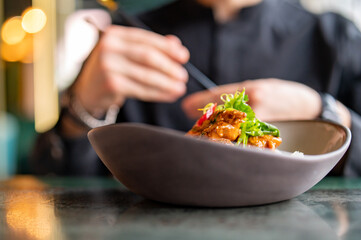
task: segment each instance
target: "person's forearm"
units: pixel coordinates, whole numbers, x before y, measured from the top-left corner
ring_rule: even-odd
[[[74,98],[72,96],[72,89],[74,85],[75,81],[72,86],[69,87],[66,91],[61,94],[61,102],[62,110],[61,115],[58,121],[58,126],[57,130],[60,135],[67,138],[75,138],[83,136],[85,136],[90,129],[90,128],[83,123],[82,122],[76,115],[76,114],[72,108],[72,101],[74,101]]]

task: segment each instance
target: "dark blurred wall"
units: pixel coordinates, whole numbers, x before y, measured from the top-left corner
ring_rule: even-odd
[[[32,1],[30,0],[4,0],[4,19],[6,19],[10,17],[17,16],[21,15],[24,10],[32,5]]]

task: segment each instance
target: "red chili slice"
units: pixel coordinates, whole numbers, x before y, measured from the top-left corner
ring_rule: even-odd
[[[212,107],[208,109],[206,113],[197,121],[197,125],[200,126],[202,125],[202,123],[210,118],[214,112],[217,105],[217,103],[215,103]]]

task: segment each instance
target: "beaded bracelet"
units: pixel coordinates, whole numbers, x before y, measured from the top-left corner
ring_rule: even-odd
[[[115,105],[111,105],[107,111],[105,116],[103,120],[95,118],[89,113],[87,111],[81,104],[74,96],[71,96],[69,100],[69,104],[68,106],[70,107],[69,112],[71,114],[79,120],[86,126],[90,128],[95,128],[99,127],[116,123],[117,116],[120,110],[119,106]]]

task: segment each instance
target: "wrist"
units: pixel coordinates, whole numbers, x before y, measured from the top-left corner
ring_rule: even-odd
[[[322,101],[322,110],[320,116],[321,119],[333,121],[346,126],[349,127],[351,126],[351,117],[350,113],[346,107],[340,102],[336,100],[333,96],[327,93],[322,93],[320,94]]]
[[[65,137],[72,138],[80,137],[86,135],[90,129],[90,128],[73,116],[73,114],[69,113],[69,111],[67,108],[62,110],[63,112],[60,124],[60,134]]]
[[[333,121],[339,123],[341,123],[341,119],[338,112],[337,107],[337,103],[333,96],[327,93],[320,93],[321,98],[322,102],[322,107],[320,115],[320,118],[326,120]]]
[[[342,102],[337,101],[337,106],[339,114],[340,117],[343,125],[349,128],[351,128],[351,122],[352,122],[351,118],[351,114],[347,107],[341,103]]]
[[[91,93],[92,91],[88,89],[84,83],[84,77],[80,76],[72,87],[68,89],[67,93],[69,97],[69,104],[71,105],[75,102],[82,106],[80,107],[92,116],[92,117],[97,118],[101,118],[106,114],[107,108],[100,108],[98,104],[102,101],[98,101],[96,97],[93,96],[97,94],[95,93]]]

